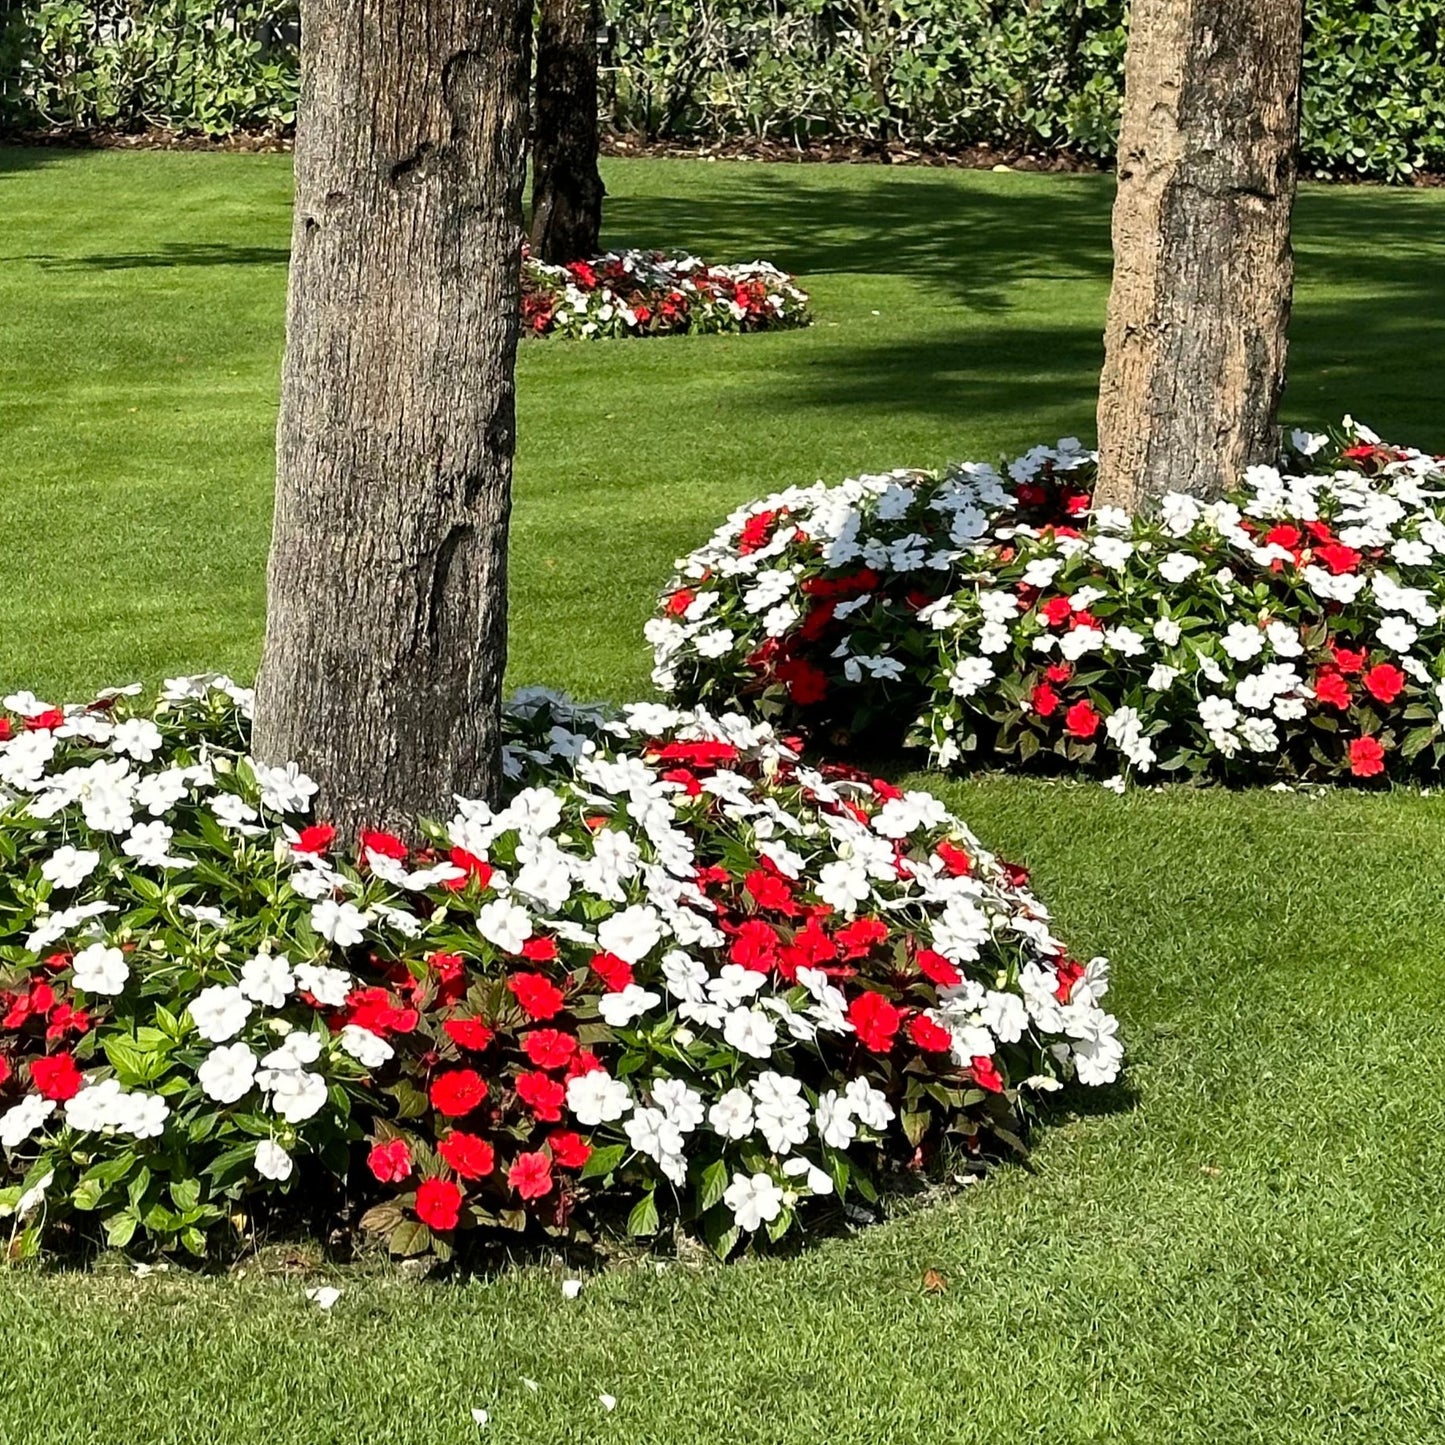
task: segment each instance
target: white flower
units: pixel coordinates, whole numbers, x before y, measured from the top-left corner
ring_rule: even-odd
[[[321,1005],[334,1008],[344,1006],[352,987],[352,976],[343,970],[301,962],[294,969],[295,985],[299,991],[309,994]]]
[[[758,1059],[766,1059],[770,1057],[778,1036],[777,1027],[765,1013],[758,1009],[735,1008],[726,1015],[723,1031],[725,1041],[739,1052]]]
[[[1175,551],[1167,555],[1158,565],[1158,572],[1165,581],[1176,585],[1181,584],[1198,571],[1202,569],[1203,563],[1187,554]]]
[[[631,1094],[625,1082],[614,1079],[603,1070],[592,1070],[569,1081],[567,1088],[567,1107],[582,1125],[591,1127],[619,1120],[632,1106]]]
[[[268,1067],[258,1072],[257,1082],[270,1096],[270,1103],[275,1112],[291,1124],[300,1124],[315,1116],[327,1102],[328,1092],[326,1081],[321,1075],[304,1069]]]
[[[477,928],[481,935],[504,953],[517,955],[533,933],[532,921],[525,909],[504,899],[496,899],[483,906],[477,915]]]
[[[895,1112],[882,1091],[875,1088],[864,1078],[860,1077],[850,1081],[845,1091],[845,1098],[855,1118],[866,1127],[881,1132],[895,1116]]]
[[[1182,635],[1182,629],[1177,622],[1169,618],[1158,618],[1152,626],[1152,632],[1155,639],[1165,646],[1173,646],[1177,645]]]
[[[630,964],[637,964],[656,946],[663,936],[663,930],[657,911],[651,907],[632,906],[605,919],[598,927],[598,942],[601,949],[612,954]]]
[[[802,1084],[799,1079],[769,1070],[760,1075],[750,1086],[754,1101],[754,1118],[756,1127],[774,1153],[784,1155],[806,1141],[812,1114],[802,1092]]]
[[[318,789],[318,784],[301,771],[294,762],[274,767],[263,764],[252,758],[250,762],[260,788],[262,806],[274,812],[297,814],[306,812]]]
[[[708,1110],[708,1123],[713,1130],[723,1138],[736,1141],[747,1138],[754,1130],[752,1097],[741,1088],[732,1088],[722,1095]]]
[[[1153,691],[1166,691],[1170,689],[1179,676],[1179,670],[1167,664],[1157,662],[1152,669],[1146,685]]]
[[[191,1019],[201,1037],[210,1043],[222,1043],[230,1040],[246,1025],[254,1007],[237,986],[212,985],[202,990],[190,1003],[188,1009]]]
[[[1123,538],[1112,536],[1100,536],[1095,539],[1090,548],[1091,555],[1103,566],[1116,570],[1123,567],[1134,553],[1134,544]]]
[[[116,995],[122,992],[131,974],[123,950],[100,943],[93,943],[81,950],[73,958],[73,982],[75,987],[92,995]]]
[[[654,1079],[650,1088],[654,1103],[681,1133],[686,1134],[694,1131],[703,1123],[705,1113],[702,1095],[681,1080],[665,1078]]]
[[[198,1068],[197,1077],[203,1091],[207,1097],[218,1103],[229,1104],[237,1102],[249,1092],[254,1082],[257,1064],[256,1056],[245,1043],[239,1042],[214,1048]]]
[[[295,986],[296,980],[286,956],[262,953],[248,959],[242,966],[240,974],[240,987],[243,994],[254,1002],[275,1009],[282,1008]]]
[[[1415,625],[1400,616],[1391,615],[1384,618],[1376,627],[1376,636],[1384,647],[1399,653],[1407,652],[1417,641],[1419,633]]]
[[[723,1201],[732,1213],[735,1223],[740,1229],[751,1232],[778,1218],[783,1206],[783,1190],[766,1174],[758,1171],[750,1177],[741,1173],[734,1173],[732,1181],[724,1193]]]
[[[71,889],[76,888],[87,879],[99,864],[100,853],[90,850],[81,850],[69,845],[61,845],[41,866],[42,876],[58,888]]]
[[[111,737],[111,747],[116,753],[126,755],[139,762],[150,762],[163,745],[162,733],[151,720],[139,718],[130,718],[118,724]]]
[[[162,821],[153,821],[135,825],[127,838],[122,841],[121,847],[123,852],[137,861],[141,866],[170,868],[190,866],[187,859],[170,856],[169,845],[174,831]]]
[[[1262,651],[1265,639],[1257,625],[1238,622],[1230,624],[1220,642],[1221,647],[1232,658],[1237,661],[1250,661]]]
[[[291,1177],[294,1170],[294,1164],[292,1158],[282,1146],[273,1139],[259,1141],[255,1149],[254,1162],[257,1173],[260,1177],[277,1182],[283,1182]]]
[[[311,911],[311,924],[316,933],[339,948],[352,947],[362,942],[370,917],[352,904],[327,898],[313,904]]]
[[[598,1011],[606,1023],[612,1028],[624,1028],[662,1002],[662,995],[634,984],[627,984],[622,990],[605,994],[599,1000]]]
[[[344,1051],[367,1069],[377,1069],[394,1057],[394,1049],[385,1039],[364,1027],[349,1024],[343,1027],[338,1036],[338,1043]]]
[[[685,1165],[681,1169],[684,1142],[682,1132],[670,1121],[660,1109],[646,1107],[637,1109],[623,1126],[632,1149],[655,1160],[674,1183],[681,1183],[683,1179],[675,1178],[674,1174],[680,1172],[685,1176]]]
[[[830,1090],[820,1094],[815,1114],[815,1121],[818,1133],[823,1142],[835,1149],[847,1149],[857,1135],[850,1104],[835,1091]]]
[[[949,673],[949,685],[952,692],[959,697],[970,697],[980,691],[995,675],[994,664],[986,657],[962,658]]]
[[[0,1115],[0,1146],[7,1150],[15,1150],[35,1133],[50,1117],[55,1111],[56,1103],[33,1093],[23,1098]]]

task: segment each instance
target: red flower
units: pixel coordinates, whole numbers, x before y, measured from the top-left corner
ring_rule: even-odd
[[[541,1071],[518,1074],[516,1081],[516,1092],[538,1120],[544,1122],[557,1122],[561,1117],[562,1106],[565,1099],[565,1088],[561,1083]]]
[[[1314,548],[1314,557],[1324,564],[1332,574],[1338,575],[1355,571],[1362,559],[1360,552],[1336,542]]]
[[[547,1145],[554,1162],[564,1169],[580,1169],[586,1164],[592,1153],[591,1146],[576,1132],[564,1130],[554,1130],[547,1137]]]
[[[867,956],[877,944],[884,942],[887,937],[887,926],[878,919],[860,918],[840,929],[834,934],[834,941],[841,949],[843,959],[859,959]]]
[[[565,1066],[579,1047],[576,1038],[559,1030],[549,1028],[532,1031],[522,1037],[521,1044],[528,1058],[535,1066],[546,1069],[553,1069]]]
[[[64,712],[56,707],[26,718],[24,724],[25,728],[30,731],[52,731],[63,725],[65,718]]]
[[[1368,655],[1366,649],[1352,650],[1344,648],[1332,643],[1331,648],[1336,665],[1345,676],[1357,675],[1363,671]]]
[[[1291,525],[1281,524],[1272,528],[1265,536],[1264,541],[1266,545],[1275,545],[1294,553],[1300,547],[1302,540],[1302,535],[1299,529]]]
[[[525,1013],[534,1020],[543,1021],[550,1019],[560,1012],[564,1003],[564,996],[561,990],[542,975],[533,973],[512,974],[507,981],[508,987]]]
[[[939,987],[954,987],[961,983],[963,976],[959,969],[942,954],[930,949],[919,949],[915,961],[925,977]]]
[[[72,1055],[67,1053],[33,1059],[30,1065],[31,1078],[37,1090],[45,1099],[60,1103],[70,1100],[76,1096],[85,1083]]]
[[[328,852],[334,841],[336,834],[335,828],[331,824],[312,824],[301,830],[295,847],[296,851],[307,854],[322,855]]]
[[[973,1076],[978,1085],[988,1091],[999,1093],[1004,1091],[1004,1081],[992,1058],[985,1056],[974,1056],[971,1067]]]
[[[1033,709],[1039,716],[1047,718],[1059,708],[1061,700],[1058,693],[1047,683],[1043,683],[1036,686],[1032,691],[1031,701]]]
[[[738,929],[729,950],[730,960],[750,970],[761,973],[769,973],[778,961],[779,939],[773,928],[761,919],[751,919],[742,924]]]
[[[1352,695],[1348,686],[1340,672],[1329,670],[1318,673],[1312,683],[1318,702],[1344,711],[1350,704]]]
[[[664,609],[667,614],[674,617],[681,616],[696,599],[697,593],[691,589],[683,588],[669,596],[665,604]]]
[[[1072,705],[1065,714],[1065,729],[1071,736],[1081,739],[1091,738],[1097,730],[1101,721],[1101,717],[1088,701],[1079,701]]]
[[[796,912],[792,890],[783,878],[764,869],[758,869],[748,874],[743,883],[760,908],[790,914]]]
[[[1068,620],[1072,612],[1072,606],[1069,598],[1062,596],[1057,596],[1049,599],[1042,604],[1039,609],[1049,627],[1058,627]]]
[[[49,1040],[62,1040],[69,1032],[82,1035],[89,1031],[91,1024],[88,1012],[82,1009],[76,1009],[69,1003],[58,1003],[50,1012],[45,1036]]]
[[[430,1090],[431,1103],[439,1112],[449,1117],[459,1117],[470,1113],[487,1097],[488,1089],[486,1083],[477,1072],[471,1069],[457,1069],[442,1073],[433,1080]]]
[[[972,871],[972,860],[965,850],[950,840],[945,839],[937,844],[935,851],[936,855],[943,863],[946,871],[951,877],[968,877]]]
[[[558,955],[557,945],[554,939],[541,935],[537,935],[527,940],[520,951],[522,957],[534,962],[547,962],[555,960]]]
[[[448,861],[455,867],[464,870],[464,877],[444,882],[442,886],[454,892],[459,892],[464,890],[474,882],[478,888],[484,889],[489,886],[493,872],[492,868],[486,861],[459,847],[454,847],[449,851]]]
[[[404,1180],[411,1174],[413,1167],[413,1157],[408,1143],[403,1138],[395,1138],[378,1143],[370,1150],[367,1161],[369,1169],[378,1181],[384,1183],[398,1183]]]
[[[419,1020],[417,1009],[400,1006],[384,988],[375,987],[354,991],[348,996],[346,1021],[384,1037],[389,1034],[413,1033]]]
[[[442,1028],[459,1047],[473,1051],[481,1051],[487,1048],[494,1036],[493,1031],[478,1017],[455,1017],[445,1021]]]
[[[495,1154],[492,1145],[476,1135],[460,1131],[453,1131],[438,1143],[438,1153],[448,1166],[462,1177],[471,1180],[480,1179],[492,1173],[495,1166]]]
[[[1349,748],[1350,772],[1357,777],[1369,777],[1384,773],[1384,749],[1377,739],[1370,737],[1362,737],[1351,741]]]
[[[545,1153],[538,1151],[519,1155],[508,1172],[508,1182],[524,1200],[540,1198],[549,1193],[553,1185],[550,1157]]]
[[[787,685],[790,698],[800,706],[816,705],[824,700],[828,691],[828,681],[825,673],[815,665],[805,659],[791,659],[777,666],[776,676]]]
[[[931,1052],[946,1052],[952,1049],[952,1035],[925,1014],[919,1013],[910,1018],[907,1027],[910,1038],[920,1049]]]
[[[632,967],[624,960],[608,952],[599,952],[592,957],[590,964],[591,971],[606,985],[608,992],[621,992],[634,978]]]
[[[861,1042],[870,1050],[880,1053],[889,1052],[903,1017],[900,1011],[879,993],[868,991],[857,996],[849,1004],[847,1018]]]
[[[458,1185],[450,1180],[435,1177],[424,1180],[417,1190],[416,1201],[416,1212],[419,1219],[431,1229],[443,1232],[453,1230],[459,1222],[462,1193]]]
[[[1048,682],[1058,685],[1068,683],[1073,677],[1073,666],[1065,661],[1049,665],[1045,671],[1045,676]]]
[[[1367,691],[1378,701],[1387,705],[1394,702],[1406,684],[1406,676],[1401,670],[1389,663],[1380,663],[1363,675],[1362,682]]]
[[[778,516],[777,511],[765,510],[749,518],[741,530],[739,541],[739,552],[743,555],[747,555],[762,548],[768,541],[771,527]]]
[[[409,851],[405,843],[399,838],[388,832],[362,830],[360,838],[362,852],[373,852],[385,857],[399,861],[407,860]]]

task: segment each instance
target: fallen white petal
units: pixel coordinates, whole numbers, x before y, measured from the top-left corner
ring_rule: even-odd
[[[578,1297],[583,1287],[583,1281],[576,1279],[568,1279],[563,1281],[561,1287],[565,1299],[574,1300]]]

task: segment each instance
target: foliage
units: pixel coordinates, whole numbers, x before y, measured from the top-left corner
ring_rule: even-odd
[[[523,328],[530,334],[592,339],[689,333],[748,332],[809,324],[808,298],[791,277],[764,261],[728,266],[711,266],[695,257],[651,251],[625,250],[557,266],[523,255]]]
[[[757,137],[795,141],[847,139],[954,148],[980,144],[1112,159],[1118,120],[1127,9],[1122,0],[1039,0],[1027,5],[964,0],[607,0],[610,41],[604,56],[603,119],[616,128],[672,139]],[[166,0],[142,7],[125,0],[25,0],[0,21],[0,125],[85,127],[157,125],[212,134],[289,124],[295,112],[297,0]],[[1445,9],[1440,0],[1309,0],[1307,6],[1303,151],[1307,169],[1396,180],[1419,168],[1445,169]]]
[[[939,476],[903,473],[783,494],[736,513],[708,546],[683,563],[651,628],[661,685],[714,706],[736,698],[789,723],[864,729],[921,712],[914,735],[945,768],[980,763],[1124,775],[1329,780],[1437,774],[1445,757],[1445,592],[1438,561],[1445,549],[1445,467],[1439,459],[1389,446],[1348,420],[1343,440],[1295,433],[1295,469],[1255,467],[1225,499],[1207,505],[1170,493],[1155,520],[1091,506],[1092,456],[1072,442],[1035,450],[1000,474],[973,464]]]
[[[11,1182],[0,1190],[18,1258],[65,1234],[200,1254],[277,1195],[317,1205],[345,1185],[395,1254],[450,1253],[457,1230],[538,1228],[575,1238],[608,1223],[645,1236],[680,1218],[726,1255],[743,1240],[787,1235],[814,1200],[870,1206],[882,1175],[1020,1140],[1033,1093],[1112,1081],[1121,1063],[1103,960],[1076,964],[1053,937],[1021,871],[996,862],[935,798],[839,770],[813,770],[766,726],[640,704],[619,720],[533,692],[509,705],[506,806],[467,801],[415,851],[394,835],[364,832],[354,856],[325,824],[300,825],[316,786],[293,766],[268,767],[246,756],[248,693],[224,678],[173,679],[151,710],[123,691],[68,709],[11,694],[0,743],[0,1153]]]

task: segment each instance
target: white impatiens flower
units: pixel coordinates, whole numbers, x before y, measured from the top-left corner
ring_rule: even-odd
[[[481,908],[477,916],[477,927],[482,937],[506,954],[517,955],[533,933],[532,919],[525,909],[504,899],[496,899]]]
[[[1384,618],[1376,628],[1376,635],[1382,646],[1398,653],[1404,653],[1413,647],[1419,636],[1419,631],[1414,624],[1402,617],[1391,615]]]
[[[1175,551],[1168,554],[1158,565],[1158,572],[1165,581],[1175,585],[1181,584],[1203,568],[1203,562],[1184,553]]]
[[[246,960],[240,971],[240,988],[243,994],[254,1002],[273,1009],[282,1008],[296,986],[296,978],[285,955],[275,955],[263,953]]]
[[[806,1142],[812,1115],[799,1079],[769,1070],[760,1075],[750,1086],[754,1101],[754,1124],[774,1154],[786,1155],[794,1148]]]
[[[632,906],[603,920],[597,931],[599,947],[632,965],[639,963],[663,938],[663,927],[656,909],[645,906]]]
[[[634,984],[628,984],[621,990],[603,995],[598,1002],[598,1013],[611,1028],[624,1028],[662,1002],[662,995]]]
[[[0,1146],[7,1150],[15,1150],[41,1128],[55,1111],[56,1103],[37,1094],[31,1094],[23,1098],[0,1115]]]
[[[627,1084],[610,1076],[603,1070],[593,1070],[569,1080],[567,1085],[566,1098],[568,1108],[582,1126],[591,1127],[619,1120],[632,1106],[632,1098]]]
[[[344,1052],[368,1069],[379,1068],[394,1057],[395,1050],[385,1039],[368,1029],[354,1024],[348,1024],[342,1028],[336,1039]]]
[[[1152,633],[1155,639],[1165,646],[1174,646],[1178,644],[1182,635],[1182,630],[1177,621],[1169,618],[1159,618],[1152,624]]]
[[[139,718],[129,718],[117,725],[112,734],[110,746],[116,753],[125,755],[141,763],[151,761],[163,745],[163,737],[158,727],[151,720]]]
[[[825,1144],[836,1149],[847,1149],[857,1135],[851,1105],[835,1091],[829,1090],[819,1095],[815,1113],[815,1122],[818,1134]]]
[[[322,1006],[336,1008],[344,1006],[353,984],[352,976],[344,970],[307,963],[299,963],[294,970],[295,986],[298,991],[308,994]]]
[[[657,1162],[667,1176],[676,1184],[681,1184],[685,1178],[684,1143],[682,1132],[660,1109],[645,1107],[636,1109],[623,1126],[631,1148]]]
[[[660,1078],[653,1081],[650,1090],[654,1104],[663,1112],[669,1122],[684,1134],[695,1131],[703,1122],[705,1115],[703,1096],[681,1079]]]
[[[79,951],[72,960],[74,986],[88,994],[113,996],[122,992],[131,974],[123,950],[100,943],[93,943]]]
[[[860,1077],[852,1080],[846,1087],[844,1097],[855,1118],[866,1127],[878,1132],[883,1131],[895,1116],[895,1112],[882,1091],[872,1086],[865,1078]]]
[[[962,658],[951,670],[948,680],[951,691],[957,696],[967,698],[975,695],[995,677],[994,664],[986,657]]]
[[[725,1139],[736,1141],[747,1138],[753,1132],[754,1122],[752,1097],[742,1088],[732,1088],[722,1095],[708,1110],[708,1122],[711,1129]]]
[[[168,825],[160,821],[151,821],[134,825],[128,837],[123,840],[121,845],[122,851],[143,867],[178,868],[190,866],[189,860],[171,855],[168,849],[174,832]]]
[[[778,1029],[768,1014],[759,1009],[734,1008],[726,1015],[723,1028],[724,1039],[731,1047],[746,1055],[760,1060],[770,1058],[778,1039]]]
[[[304,813],[318,790],[318,784],[299,769],[294,762],[274,767],[263,764],[252,758],[250,762],[260,788],[262,807],[275,812],[297,814]]]
[[[100,855],[97,851],[78,849],[70,845],[61,845],[41,866],[42,876],[56,888],[71,889],[78,887],[93,873],[100,860]]]
[[[370,920],[369,916],[350,902],[325,898],[311,906],[311,924],[317,934],[339,948],[349,948],[361,943]]]
[[[227,985],[212,985],[202,990],[189,1004],[188,1013],[200,1036],[208,1042],[223,1043],[232,1039],[245,1025],[253,1012],[253,1005],[238,987]]]
[[[1263,650],[1265,639],[1258,626],[1240,622],[1235,622],[1230,624],[1220,640],[1220,645],[1227,654],[1236,661],[1248,661],[1254,658]]]
[[[249,1092],[254,1083],[257,1065],[256,1056],[245,1043],[238,1042],[214,1048],[198,1068],[197,1077],[203,1091],[207,1097],[218,1103],[229,1104],[237,1102]]]
[[[723,1201],[731,1212],[738,1229],[753,1232],[777,1219],[783,1208],[784,1192],[769,1175],[757,1171],[750,1176],[735,1172],[732,1181],[724,1192]]]
[[[274,1139],[267,1139],[259,1142],[255,1148],[254,1162],[257,1173],[260,1177],[275,1182],[283,1182],[289,1179],[294,1171],[294,1161],[284,1148]]]

